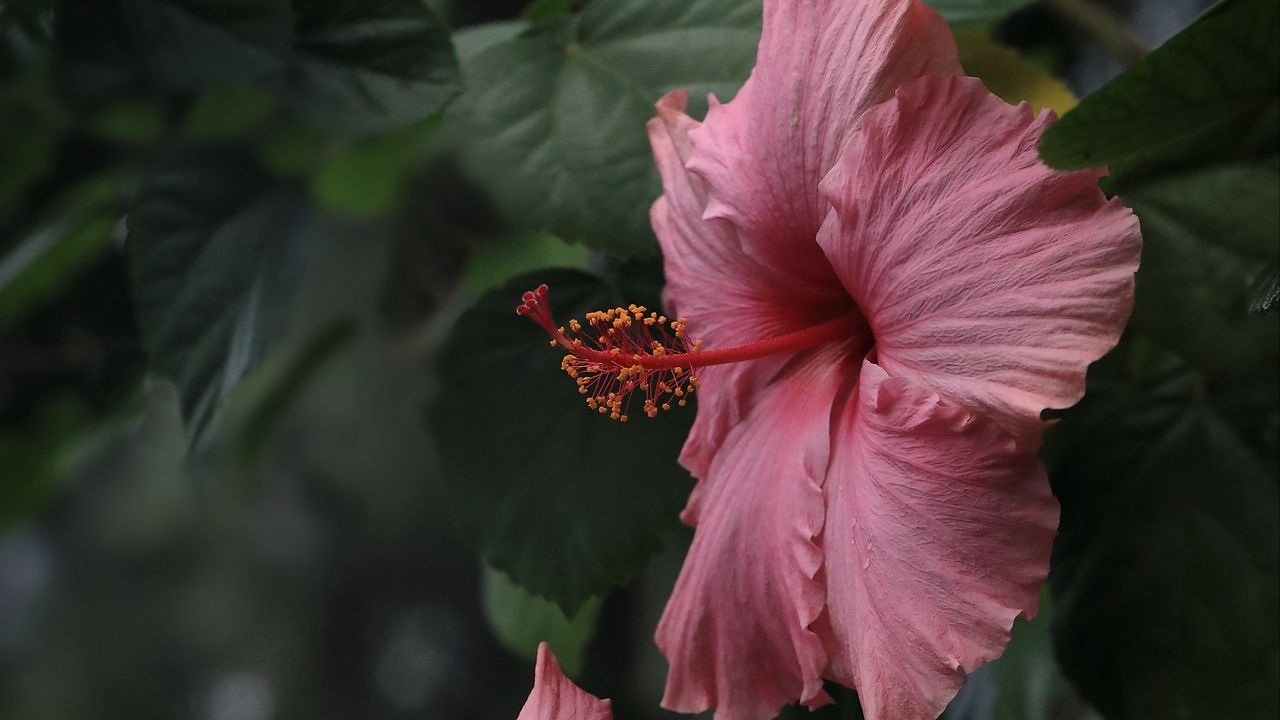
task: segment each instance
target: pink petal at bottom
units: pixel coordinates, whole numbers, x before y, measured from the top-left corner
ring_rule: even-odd
[[[1025,449],[993,422],[939,397],[920,381],[887,375],[879,366],[865,361],[857,393],[842,411],[825,488],[827,516],[822,539],[829,607],[816,628],[831,658],[827,676],[857,689],[867,720],[932,720],[945,708],[969,672],[1002,654],[1015,616],[1034,614],[1058,520],[1058,507],[1034,451]]]
[[[538,647],[535,671],[534,688],[516,720],[612,720],[611,701],[598,699],[577,687],[565,676],[546,642],[542,642]]]

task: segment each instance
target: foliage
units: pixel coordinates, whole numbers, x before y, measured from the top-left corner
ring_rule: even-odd
[[[686,413],[624,423],[609,423],[589,412],[569,381],[556,382],[562,353],[547,347],[544,333],[515,313],[513,298],[542,281],[551,286],[558,310],[566,319],[624,302],[657,303],[654,288],[636,287],[633,272],[621,272],[606,281],[580,272],[544,270],[537,274],[519,276],[463,314],[443,352],[441,394],[430,412],[446,481],[463,529],[473,536],[488,562],[531,592],[554,600],[571,618],[588,599],[628,580],[673,528],[692,483],[675,462],[675,453],[690,424]],[[529,383],[529,376],[546,378],[546,382]]]

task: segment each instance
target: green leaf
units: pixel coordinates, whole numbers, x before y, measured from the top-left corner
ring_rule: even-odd
[[[1207,136],[1226,137],[1234,144],[1252,129],[1275,136],[1275,112],[1280,99],[1280,39],[1274,29],[1280,21],[1276,0],[1226,0],[1092,95],[1045,132],[1040,148],[1041,156],[1051,166],[1067,169],[1131,164],[1191,143],[1205,145]]]
[[[1077,104],[1078,100],[1064,84],[1041,67],[1019,55],[1017,51],[995,42],[986,29],[973,27],[959,30],[955,33],[959,58],[966,74],[980,78],[991,91],[1009,103],[1029,102],[1036,113],[1047,107],[1060,115],[1066,113]]]
[[[304,340],[285,350],[274,353],[252,377],[246,379],[239,389],[248,399],[236,432],[236,461],[242,468],[257,460],[271,438],[272,432],[313,378],[355,335],[357,327],[353,320],[345,319],[332,322],[320,328]]]
[[[488,183],[509,213],[531,229],[545,229],[570,241],[625,254],[655,253],[657,246],[648,223],[648,207],[661,191],[644,127],[654,113],[653,105],[666,91],[688,86],[696,114],[705,110],[701,100],[709,90],[728,100],[746,77],[754,61],[760,22],[760,3],[749,0],[657,0],[642,3],[594,2],[579,17],[544,26],[475,55],[464,67],[468,89],[455,105],[457,128],[470,139],[478,176]],[[714,52],[692,52],[697,48],[715,48]]]
[[[0,332],[28,312],[54,297],[78,277],[81,272],[110,251],[110,240],[119,220],[119,189],[109,178],[93,178],[69,189],[51,208],[53,219],[40,222],[15,244],[0,260]]]
[[[422,0],[172,0],[104,0],[90,4],[65,0],[59,7],[59,43],[68,59],[64,72],[67,86],[93,99],[108,98],[139,85],[181,95],[196,94],[212,86],[257,83],[280,94],[301,115],[314,123],[344,131],[373,132],[406,125],[437,112],[457,90],[457,69],[447,29]]]
[[[146,98],[132,98],[114,101],[96,110],[89,120],[89,128],[93,134],[107,141],[128,144],[142,144],[156,142],[164,132],[166,120],[163,108],[159,102]]]
[[[170,92],[195,92],[209,85],[263,78],[282,71],[281,59],[292,47],[294,16],[288,0],[103,0],[87,3],[76,0],[61,0],[56,9],[58,45],[67,61],[63,69],[69,89],[95,97],[109,96],[140,82]]]
[[[1274,259],[1269,266],[1255,281],[1250,290],[1249,310],[1251,314],[1263,314],[1275,309],[1280,301],[1280,261]]]
[[[294,0],[297,15],[296,84],[289,92],[300,112],[313,121],[345,130],[376,131],[404,126],[423,119],[439,111],[458,89],[458,71],[447,27],[422,0]]]
[[[694,413],[674,412],[649,420],[640,413],[629,423],[612,422],[590,411],[559,367],[562,352],[549,348],[545,333],[513,310],[523,292],[546,281],[558,317],[582,316],[587,311],[633,302],[656,306],[657,284],[636,286],[639,273],[625,268],[620,280],[608,283],[579,271],[559,270],[523,276],[487,296],[460,317],[440,361],[440,391],[430,413],[445,480],[460,526],[472,537],[486,560],[527,591],[553,600],[571,616],[591,597],[627,581],[660,546],[664,535],[676,526],[678,513],[691,487],[691,479],[675,462]]]
[[[154,372],[172,380],[178,387],[190,440],[194,447],[224,395],[256,364],[284,330],[310,237],[317,231],[299,190],[271,186],[248,164],[236,158],[215,159],[201,158],[156,171],[140,192],[137,207],[129,216],[128,247],[138,321]]]
[[[185,139],[197,141],[213,141],[234,139],[242,136],[261,125],[276,107],[276,98],[256,85],[245,83],[233,83],[213,86],[201,92],[187,112],[181,131]]]
[[[556,236],[545,233],[500,239],[480,246],[472,255],[464,272],[464,284],[472,293],[481,294],[499,287],[515,276],[541,268],[551,267],[585,269],[587,265],[588,252],[580,246],[567,244]]]
[[[79,401],[69,398],[57,400],[44,408],[35,422],[23,430],[0,434],[0,463],[6,470],[6,482],[0,484],[0,531],[6,529],[13,523],[34,513],[55,495],[64,478],[65,459],[78,440],[91,426],[88,412]]]
[[[327,159],[310,181],[312,193],[326,207],[357,216],[375,215],[389,209],[399,198],[409,174],[423,163],[438,146],[440,122],[436,116],[405,128],[357,142],[340,149]]]
[[[530,662],[535,661],[538,644],[547,642],[565,672],[572,676],[580,673],[586,648],[594,632],[601,602],[597,599],[589,600],[572,620],[567,618],[561,609],[547,600],[530,595],[501,573],[486,567],[483,576],[483,600],[486,619],[495,636],[508,651]]]
[[[1121,181],[1116,189],[1140,217],[1144,238],[1143,259],[1137,278],[1137,292],[1133,323],[1138,332],[1157,343],[1175,351],[1212,373],[1273,372],[1280,357],[1280,329],[1272,318],[1248,314],[1251,285],[1280,248],[1280,164],[1274,159],[1261,163],[1215,166],[1149,180]]]
[[[934,8],[952,25],[966,25],[997,22],[1014,11],[1031,4],[1032,0],[925,0],[926,4]]]
[[[514,39],[530,29],[532,25],[528,20],[516,19],[469,26],[456,31],[452,37],[459,61],[465,65],[483,52],[495,46]]]
[[[1060,442],[1050,473],[1063,510],[1051,573],[1056,616],[1054,630],[1059,659],[1080,693],[1110,720],[1229,718],[1236,720],[1267,720],[1280,714],[1280,619],[1275,612],[1280,599],[1280,437],[1280,392],[1274,375],[1258,384],[1211,386],[1194,374],[1180,373],[1146,390],[1104,385],[1094,371],[1085,404],[1069,412],[1055,431]]]
[[[533,0],[523,12],[522,17],[532,21],[543,21],[563,16],[572,12],[576,0]]]
[[[46,177],[52,169],[61,132],[48,109],[52,102],[48,85],[43,77],[24,80],[9,78],[5,80],[10,86],[0,88],[0,157],[4,158],[4,171],[0,173],[0,223],[20,207],[24,195],[28,189]]]

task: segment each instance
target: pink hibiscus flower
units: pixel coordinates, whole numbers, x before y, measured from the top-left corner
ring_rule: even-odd
[[[792,701],[815,707],[827,702],[824,679],[856,688],[868,720],[936,718],[969,673],[1002,653],[1016,615],[1034,615],[1059,515],[1038,457],[1045,408],[1067,408],[1083,396],[1086,367],[1115,345],[1130,311],[1141,238],[1135,216],[1096,187],[1100,172],[1056,172],[1040,163],[1035,146],[1053,115],[1008,105],[960,72],[952,36],[939,15],[917,0],[767,0],[756,69],[732,103],[712,103],[704,124],[684,115],[685,93],[665,96],[648,128],[665,190],[651,211],[665,261],[667,306],[685,317],[671,324],[634,307],[589,315],[590,333],[575,322],[568,334],[550,317],[544,287],[527,295],[521,309],[570,352],[563,365],[595,409],[625,421],[630,396],[641,393],[650,416],[697,389],[699,414],[679,460],[699,481],[681,518],[697,528],[692,545],[655,637],[670,666],[663,706],[686,713],[715,708],[719,720],[766,720]],[[687,341],[686,326],[708,349]]]
[[[534,687],[516,720],[612,720],[611,701],[599,699],[585,692],[572,683],[563,673],[555,657],[551,652],[546,642],[539,644],[537,652]]]

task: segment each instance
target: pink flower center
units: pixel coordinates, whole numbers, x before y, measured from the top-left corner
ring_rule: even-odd
[[[670,409],[672,404],[686,406],[688,396],[698,388],[697,369],[702,367],[746,361],[781,354],[788,354],[847,337],[863,322],[856,310],[810,327],[735,347],[703,350],[701,341],[690,341],[684,317],[672,320],[643,306],[632,305],[587,313],[586,324],[571,319],[568,328],[557,324],[547,302],[548,288],[545,284],[523,294],[523,303],[516,308],[517,314],[528,317],[551,336],[550,345],[568,350],[560,366],[576,383],[591,410],[625,423],[631,396],[638,391],[644,395],[644,413],[650,418]]]

